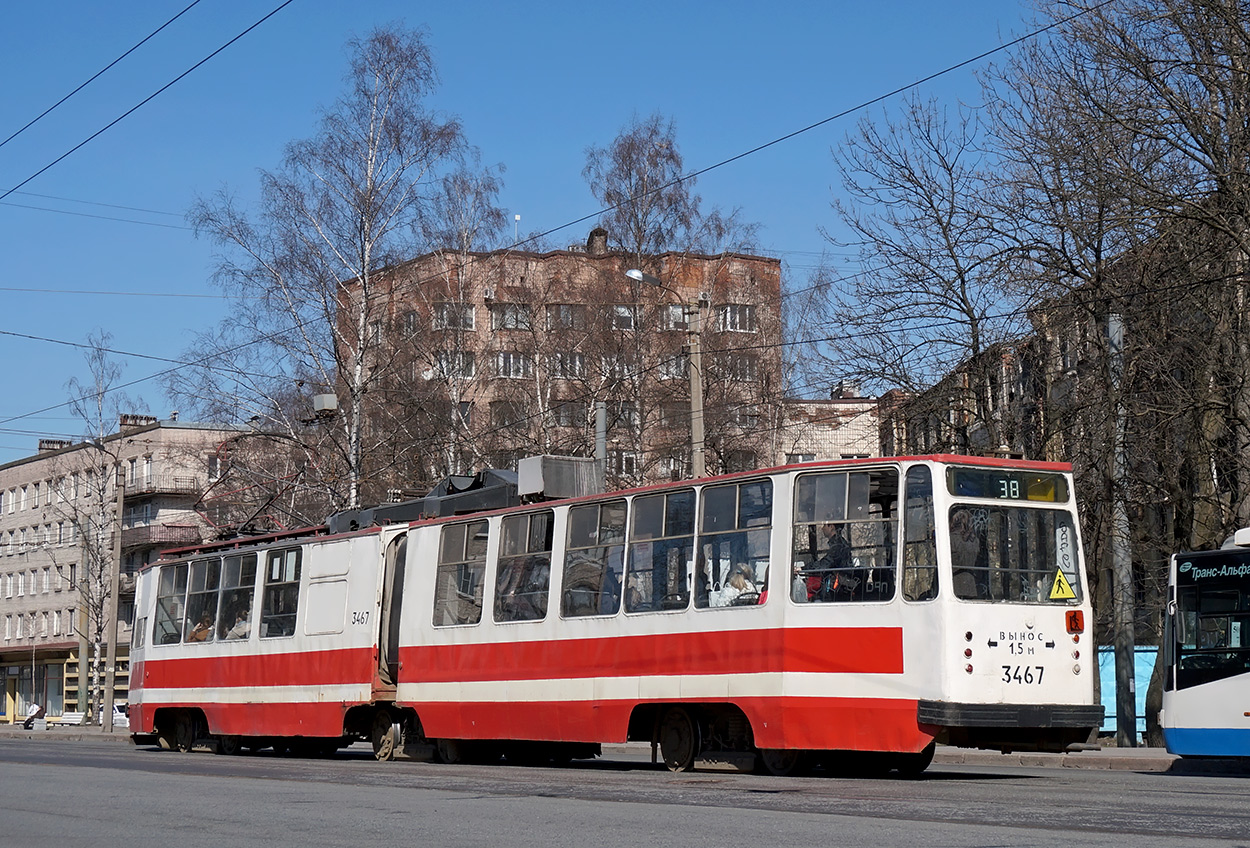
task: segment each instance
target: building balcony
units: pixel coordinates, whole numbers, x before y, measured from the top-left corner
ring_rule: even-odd
[[[129,499],[160,495],[169,495],[195,497],[199,495],[203,488],[199,478],[193,475],[154,475],[150,476],[140,476],[126,481],[125,497]]]
[[[191,524],[151,524],[124,528],[122,532],[122,548],[129,548],[151,546],[175,546],[199,544],[202,540],[199,526]]]

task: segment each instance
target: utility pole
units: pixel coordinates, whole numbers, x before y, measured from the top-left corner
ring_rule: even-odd
[[[1137,718],[1136,709],[1134,609],[1135,594],[1133,582],[1129,526],[1126,503],[1125,414],[1123,400],[1123,327],[1121,314],[1111,313],[1108,317],[1109,369],[1114,411],[1112,478],[1112,512],[1111,543],[1113,584],[1112,595],[1116,689],[1117,747],[1137,747]]]
[[[117,464],[115,481],[116,499],[113,520],[113,539],[110,569],[110,589],[106,604],[107,645],[105,675],[105,689],[102,707],[102,728],[107,734],[113,731],[118,629],[118,619],[122,542],[122,531],[125,484],[125,473],[122,465]]]

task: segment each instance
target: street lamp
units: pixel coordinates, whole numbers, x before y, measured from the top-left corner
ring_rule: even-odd
[[[683,302],[682,307],[688,321],[689,371],[691,408],[691,454],[692,476],[699,479],[705,475],[705,455],[703,389],[703,377],[701,361],[701,302],[691,304]],[[684,301],[681,295],[654,276],[637,269],[626,270],[627,277],[665,290]]]

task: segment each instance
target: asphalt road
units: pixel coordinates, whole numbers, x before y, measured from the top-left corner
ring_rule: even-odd
[[[362,745],[325,760],[259,754],[225,758],[202,750],[183,755],[100,740],[58,743],[0,738],[0,846],[267,846],[425,845],[430,846],[651,846],[776,848],[789,845],[900,846],[1159,846],[1250,846],[1250,777],[1019,766],[935,765],[918,780],[829,777],[779,778],[724,772],[669,773],[648,764],[646,750],[610,751],[607,758],[566,768],[443,765],[408,762],[376,763]]]

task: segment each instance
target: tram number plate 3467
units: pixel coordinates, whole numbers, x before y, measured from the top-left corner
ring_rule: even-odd
[[[1002,665],[1002,681],[1009,684],[1013,683],[1022,684],[1041,684],[1044,670],[1043,666],[1020,666]]]

